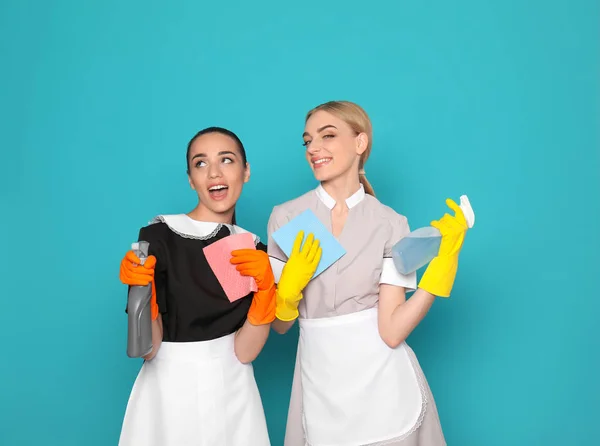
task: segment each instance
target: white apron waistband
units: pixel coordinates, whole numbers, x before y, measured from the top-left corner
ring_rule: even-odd
[[[158,351],[155,357],[156,359],[181,360],[196,362],[226,356],[230,356],[234,351],[234,345],[235,333],[233,333],[222,337],[206,341],[184,342],[162,342]]]
[[[309,319],[299,318],[299,324],[308,328],[340,325],[344,325],[367,320],[377,319],[378,315],[378,307],[368,309],[348,314],[323,318],[313,318]]]

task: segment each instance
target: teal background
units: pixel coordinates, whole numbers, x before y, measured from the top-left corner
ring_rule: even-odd
[[[238,222],[266,239],[266,223],[272,207],[315,187],[300,144],[306,110],[329,99],[350,99],[365,107],[374,122],[374,151],[365,169],[380,199],[407,217],[414,229],[445,213],[444,198],[468,194],[477,213],[477,223],[467,238],[452,300],[439,300],[410,339],[432,387],[449,446],[592,445],[600,439],[600,344],[598,295],[600,196],[600,4],[593,0],[367,2],[349,1],[257,2],[131,1],[105,0],[101,2],[2,0],[0,7],[0,167],[2,352],[0,362],[0,445],[116,446],[126,401],[141,362],[126,357],[125,289],[118,279],[119,262],[140,227],[156,214],[187,212],[196,204],[185,175],[185,143],[199,128],[217,124],[237,131],[247,148],[253,175],[238,206]],[[273,333],[255,367],[274,446],[282,444],[297,336],[296,329],[284,337]]]

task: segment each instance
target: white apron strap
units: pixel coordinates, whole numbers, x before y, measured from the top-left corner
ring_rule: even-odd
[[[403,438],[418,428],[425,411],[426,401],[420,376],[416,372],[404,343],[393,350],[383,342],[379,334],[377,322],[377,308],[351,314],[325,319],[300,319],[300,346],[303,398],[303,416],[307,443],[311,446],[344,446],[371,445]]]

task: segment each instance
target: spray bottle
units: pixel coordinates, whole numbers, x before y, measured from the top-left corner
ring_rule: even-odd
[[[406,275],[412,273],[430,262],[433,258],[437,256],[439,251],[442,237],[440,231],[436,228],[428,226],[416,230],[410,233],[399,241],[392,249],[392,257],[396,268],[401,274]],[[464,214],[467,222],[468,228],[472,228],[475,221],[475,215],[467,196],[464,195],[460,197],[460,207]]]
[[[145,286],[130,286],[128,296],[127,308],[128,318],[128,332],[127,355],[132,358],[138,358],[149,354],[153,349],[152,340],[151,303],[152,295],[152,283]],[[138,257],[142,266],[148,257],[149,243],[144,241],[140,241],[132,244],[132,249]]]

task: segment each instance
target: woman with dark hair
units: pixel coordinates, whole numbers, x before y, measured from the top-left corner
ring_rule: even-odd
[[[139,231],[139,239],[149,242],[149,256],[143,266],[132,250],[127,253],[121,263],[121,281],[128,286],[153,284],[152,313],[153,348],[145,359],[130,396],[121,432],[119,446],[256,445],[270,445],[264,413],[251,362],[256,358],[265,345],[275,313],[276,288],[265,245],[253,234],[256,248],[233,251],[230,260],[241,274],[255,278],[257,291],[231,303],[207,261],[203,248],[230,235],[248,232],[235,224],[235,206],[250,175],[250,168],[242,142],[233,132],[219,127],[210,127],[197,133],[188,144],[186,159],[189,183],[198,196],[198,205],[188,214],[159,215]],[[289,268],[315,271],[320,257],[318,243],[309,236],[301,249],[296,252],[296,262]],[[295,277],[292,270],[287,276]]]

